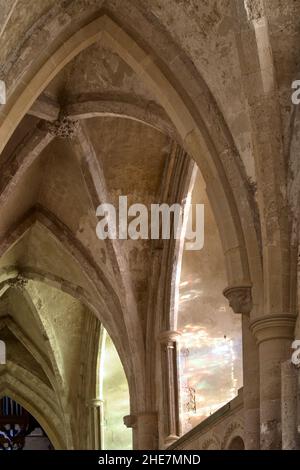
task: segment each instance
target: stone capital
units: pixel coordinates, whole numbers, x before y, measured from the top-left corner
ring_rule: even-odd
[[[95,408],[102,407],[103,405],[103,400],[96,398],[95,399],[91,399],[88,403],[88,406],[91,407]]]
[[[127,415],[123,417],[123,419],[124,425],[128,428],[135,428],[136,426],[136,422],[137,420],[136,415]]]
[[[296,315],[287,313],[286,314],[272,314],[261,317],[251,322],[250,327],[258,343],[259,344],[264,341],[275,339],[293,339],[296,319]]]
[[[229,300],[229,305],[235,313],[246,314],[250,314],[253,306],[251,290],[253,285],[249,284],[242,284],[240,285],[230,286],[223,290],[223,295]]]
[[[179,331],[171,330],[168,330],[161,332],[158,337],[158,341],[162,344],[168,345],[166,344],[177,342],[179,337],[181,336],[181,333]]]
[[[22,289],[27,285],[28,281],[29,280],[25,278],[19,274],[17,277],[9,279],[8,282],[9,285],[15,287]]]
[[[247,15],[249,21],[257,21],[259,20],[265,15],[264,10],[263,1],[261,0],[245,0],[245,2],[244,2]]]

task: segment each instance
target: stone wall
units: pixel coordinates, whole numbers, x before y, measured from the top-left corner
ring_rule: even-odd
[[[243,389],[239,389],[239,395],[210,416],[193,429],[184,435],[171,446],[168,448],[171,450],[206,450],[235,449],[234,443],[241,442],[241,438],[244,442],[244,421],[243,398]]]

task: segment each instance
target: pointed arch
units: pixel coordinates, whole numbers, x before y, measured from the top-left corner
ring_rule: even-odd
[[[207,185],[207,191],[219,230],[225,255],[228,280],[230,285],[250,283],[251,279],[258,280],[254,286],[255,306],[261,301],[262,270],[254,200],[248,187],[245,172],[229,131],[212,95],[202,78],[186,56],[171,43],[170,50],[161,52],[159,47],[154,51],[149,42],[139,36],[140,32],[134,31],[134,24],[119,26],[124,20],[124,15],[116,20],[118,13],[114,11],[114,20],[111,13],[103,12],[96,19],[78,29],[54,51],[46,50],[44,54],[45,61],[37,70],[36,66],[28,69],[28,74],[9,97],[8,102],[3,111],[3,120],[0,130],[0,141],[5,145],[14,128],[48,84],[64,66],[85,48],[100,40],[106,40],[156,95],[176,128],[185,148],[198,164]],[[163,31],[157,31],[157,35],[151,35],[156,40],[163,39]],[[147,21],[139,12],[135,12],[143,22]],[[195,104],[191,95],[191,89],[195,94]],[[152,27],[147,22],[147,28]]]
[[[122,323],[124,326],[124,320],[121,303],[115,291],[103,272],[86,249],[67,227],[52,212],[39,205],[30,210],[17,225],[10,230],[0,241],[0,258],[11,247],[36,223],[41,224],[59,243],[66,252],[71,256],[75,263],[85,275],[98,294],[96,301],[92,300],[94,307],[93,311],[104,325],[112,339],[117,349],[128,380],[131,396],[133,399],[133,403],[139,403],[142,409],[144,402],[144,383],[138,379],[132,370],[140,370],[135,362],[140,360],[140,358],[130,354],[132,340],[125,334],[119,335],[120,328],[124,333],[127,329],[122,327]],[[68,293],[72,295],[68,281],[63,280],[61,288],[65,288]],[[75,297],[82,296],[82,289],[77,286],[75,294]],[[26,269],[24,273],[26,278]],[[31,273],[27,273],[29,277]],[[134,334],[133,330],[130,334]],[[35,271],[30,269],[31,272]]]
[[[0,374],[0,398],[8,395],[26,409],[41,425],[47,434],[55,449],[66,449],[67,445],[66,444],[67,439],[64,436],[64,426],[60,418],[56,413],[48,400],[43,397],[43,384],[35,376],[34,379],[30,372],[15,365],[14,364],[13,375],[7,366],[4,373]]]
[[[45,342],[48,359],[52,367],[53,372],[52,374],[50,368],[45,359],[38,350],[34,347],[30,341],[17,326],[16,324],[8,319],[2,318],[0,321],[5,324],[10,330],[28,350],[37,361],[48,378],[55,393],[51,399],[51,403],[57,403],[62,414],[65,431],[68,437],[67,445],[72,445],[72,434],[68,417],[70,413],[69,409],[70,409],[69,403],[64,393],[65,389],[64,378],[58,365],[61,362],[57,356],[59,349],[55,344],[55,335],[51,333],[51,345],[49,340]],[[22,289],[22,296],[26,305],[29,309],[39,330],[44,338],[49,338],[49,330],[52,331],[52,327],[48,324],[46,328],[29,293],[28,293],[26,289]],[[18,377],[15,371],[25,371],[28,375],[30,372],[10,360],[8,366],[12,367],[13,364],[14,377]],[[37,389],[37,393],[42,393],[42,389],[49,389],[41,380]],[[28,383],[29,385],[38,379],[34,376]],[[57,400],[54,399],[56,395]]]
[[[6,326],[10,331],[23,346],[29,351],[32,356],[41,366],[53,388],[55,387],[55,380],[53,372],[49,366],[47,359],[45,358],[43,354],[38,348],[30,339],[22,329],[13,319],[9,314],[5,316],[0,318],[0,335],[1,333],[1,329]]]
[[[41,366],[54,390],[58,388],[59,392],[63,392],[64,388],[63,379],[59,371],[57,359],[48,341],[46,343],[47,359],[45,356],[32,342],[22,329],[13,319],[9,314],[0,318],[0,331],[5,325],[11,332],[30,353],[33,357]],[[24,289],[22,289],[22,298],[25,304],[28,308],[40,333],[43,338],[48,338],[50,331],[46,331],[45,327],[37,310],[28,292]],[[4,284],[12,279],[11,273],[16,272],[13,268],[7,272],[8,278],[1,283]],[[59,393],[59,397],[61,397],[61,393]]]

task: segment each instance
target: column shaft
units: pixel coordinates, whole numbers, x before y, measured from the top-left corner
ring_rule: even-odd
[[[158,448],[158,424],[157,413],[148,413],[142,414],[136,414],[136,424],[133,428],[133,440],[135,444],[135,448],[139,450],[154,450]]]
[[[243,351],[243,397],[244,407],[245,429],[245,450],[256,450],[260,448],[260,422],[259,399],[260,390],[259,389],[259,362],[258,347],[255,339],[250,329],[250,321],[248,316],[244,315],[242,317],[242,329]]]
[[[300,450],[300,436],[298,432],[298,377],[299,373],[293,364],[289,360],[281,364],[281,388],[282,392],[281,399],[281,408],[282,430],[282,450]]]
[[[103,449],[103,404],[102,400],[91,400],[89,407],[90,419],[90,430],[91,442],[92,450],[99,450]]]
[[[259,343],[260,387],[260,446],[261,450],[282,449],[282,444],[281,402],[281,363],[291,358],[291,346],[293,335],[295,320],[294,315],[285,314],[279,315],[275,314],[263,317],[253,322],[252,327],[254,333]]]
[[[164,446],[167,447],[177,440],[180,434],[179,413],[179,402],[178,379],[177,356],[177,340],[179,333],[175,331],[166,331],[161,334],[159,338],[161,346],[161,376],[163,392],[163,409],[165,410],[164,423]]]

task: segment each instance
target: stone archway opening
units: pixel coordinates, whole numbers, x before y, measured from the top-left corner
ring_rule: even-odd
[[[200,250],[190,251],[184,249],[182,253],[181,270],[179,287],[177,329],[180,334],[178,338],[179,349],[179,370],[178,377],[179,383],[181,430],[183,434],[192,429],[234,398],[243,384],[242,341],[242,326],[241,317],[232,311],[222,293],[222,288],[226,283],[226,275],[225,262],[218,230],[205,189],[205,183],[198,169],[192,194],[190,211],[195,219],[195,210],[196,204],[202,204],[204,208],[204,244]]]
[[[228,450],[245,450],[245,445],[243,439],[239,436],[235,436],[231,441],[228,447]]]
[[[129,389],[125,373],[119,356],[111,338],[103,327],[100,349],[100,355],[98,363],[98,393],[103,415],[101,418],[101,443],[103,449],[111,450],[122,449],[132,450],[132,434],[131,429],[127,429],[123,421],[124,417],[129,415],[130,406]]]
[[[7,395],[0,398],[0,450],[12,451],[15,450],[53,450],[54,448],[44,429],[34,417],[21,405]]]
[[[155,61],[140,48],[133,38],[129,37],[122,28],[118,26],[109,18],[104,17],[88,25],[66,42],[63,48],[58,49],[31,80],[20,98],[20,102],[25,101],[27,111],[38,95],[45,87],[51,78],[55,77],[70,60],[81,50],[98,40],[104,38],[113,45],[120,55],[125,57],[128,63],[143,79],[148,86],[155,92],[182,139],[185,148],[202,166],[203,173],[208,184],[214,212],[218,215],[224,247],[227,259],[228,281],[232,283],[247,279],[249,275],[243,236],[231,191],[226,191],[221,184],[222,179],[218,173],[218,167],[214,160],[218,160],[212,145],[210,153],[209,139],[206,135],[205,129],[201,132],[198,121],[194,120],[192,112],[184,101],[176,87],[162,71]],[[135,344],[130,340],[142,336],[136,334],[134,329],[135,321],[126,321],[130,317],[125,315],[125,323],[128,331],[129,344]],[[10,110],[10,117],[20,119],[20,107],[12,103]],[[140,400],[139,406],[143,409],[144,394],[136,383],[136,401]],[[142,357],[137,366],[143,365]],[[131,353],[131,357],[139,357],[136,355]],[[31,90],[30,95],[27,90]],[[141,385],[144,380],[140,380]],[[5,120],[9,123],[10,119]],[[220,293],[224,286],[222,285]]]

